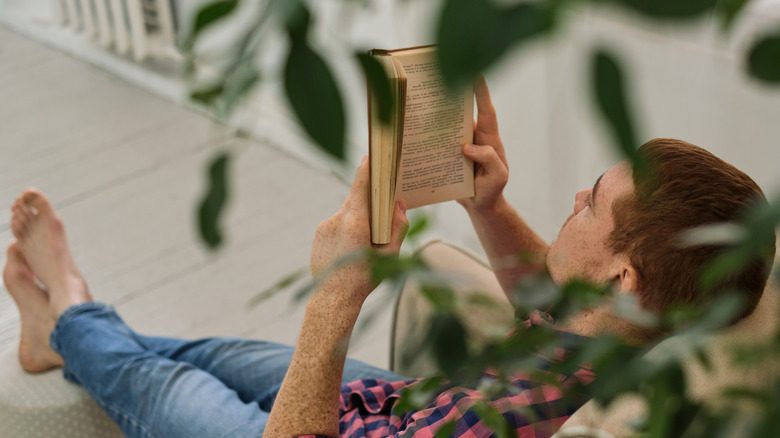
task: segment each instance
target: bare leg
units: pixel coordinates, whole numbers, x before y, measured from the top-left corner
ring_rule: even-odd
[[[30,269],[16,243],[8,248],[7,262],[3,274],[3,278],[8,291],[17,304],[21,318],[21,333],[18,353],[20,362],[24,370],[31,372],[42,372],[54,367],[63,365],[63,359],[49,347],[49,335],[54,327],[56,321],[50,309],[48,296],[45,291],[39,288]]]
[[[49,307],[55,321],[69,306],[93,300],[84,281],[73,260],[68,246],[63,224],[50,202],[41,192],[35,189],[27,189],[17,198],[12,207],[13,214],[11,225],[12,231],[18,242],[18,248],[36,278],[44,285],[49,297]]]

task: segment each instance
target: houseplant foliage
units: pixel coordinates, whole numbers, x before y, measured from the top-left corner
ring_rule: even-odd
[[[659,360],[647,360],[644,350],[626,349],[617,339],[606,337],[590,339],[577,346],[574,358],[555,365],[565,371],[586,358],[600,372],[598,380],[586,390],[604,406],[626,392],[640,395],[649,409],[637,426],[636,436],[653,437],[773,436],[780,425],[780,380],[770,381],[764,389],[727,388],[716,406],[693,399],[686,392],[684,365],[694,357],[707,369],[710,361],[703,346],[707,335],[727,324],[741,310],[738,294],[725,294],[698,311],[682,308],[648,323],[663,322],[681,340],[682,347]],[[266,75],[255,62],[257,51],[270,28],[282,33],[289,42],[282,72],[284,87],[291,108],[315,146],[338,161],[345,159],[346,109],[333,72],[309,34],[316,17],[314,3],[303,0],[265,0],[254,20],[233,46],[217,78],[195,85],[190,97],[212,109],[218,121],[225,123],[235,107]],[[454,292],[455,286],[430,271],[416,255],[402,255],[399,260],[361,254],[371,259],[375,278],[400,284],[411,276],[421,281],[423,291],[436,312],[428,329],[428,348],[441,372],[409,390],[399,403],[410,410],[425,404],[449,378],[485,389],[488,394],[512,391],[505,378],[485,383],[480,372],[488,366],[509,377],[516,370],[538,373],[523,360],[533,353],[553,348],[556,339],[552,331],[518,324],[510,336],[475,349],[456,310],[463,305],[495,305],[485,301],[460,302]],[[572,13],[568,0],[508,1],[474,0],[443,0],[434,23],[441,65],[446,80],[454,86],[466,83],[501,60],[515,47],[548,37],[565,26]],[[612,136],[612,146],[641,173],[646,167],[636,149],[639,143],[633,102],[626,86],[629,82],[619,57],[603,47],[591,48],[590,90],[594,105]],[[716,282],[761,252],[761,244],[780,224],[780,199],[765,207],[746,213],[745,221],[712,239],[728,247],[705,272],[703,281]],[[659,24],[674,22],[681,26],[710,15],[718,18],[723,33],[728,33],[749,1],[745,0],[593,0],[589,3],[608,4],[631,11]],[[610,290],[580,283],[557,288],[546,278],[526,280],[516,290],[517,315],[525,315],[530,308],[549,308],[559,319],[608,296]],[[220,217],[229,193],[230,154],[222,151],[209,166],[208,188],[197,210],[203,243],[215,250],[221,243]],[[780,27],[757,38],[743,55],[746,74],[766,84],[780,86]],[[241,5],[239,0],[218,0],[205,5],[196,16],[190,34],[184,37],[182,47],[191,55],[199,37],[213,25],[234,15]],[[394,103],[381,68],[358,48],[347,48],[356,51],[354,62],[373,83],[384,115],[389,115]],[[771,341],[733,353],[744,363],[776,361],[780,352],[780,332]],[[472,409],[500,436],[510,436],[505,419],[487,403],[476,403]],[[280,286],[291,285],[299,274],[280,281]],[[752,416],[740,415],[745,404],[751,407]],[[447,436],[451,426],[444,425],[438,435]],[[360,8],[361,1],[341,0]],[[189,68],[194,69],[194,56],[190,56]],[[641,311],[627,317],[641,318]]]

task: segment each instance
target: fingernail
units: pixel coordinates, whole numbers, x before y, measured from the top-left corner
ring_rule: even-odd
[[[467,144],[466,147],[466,151],[472,153],[476,152],[477,150],[477,146],[473,144]]]
[[[361,160],[361,164],[366,162],[368,160],[368,156],[366,155],[364,155]]]
[[[406,213],[407,209],[407,204],[405,200],[399,200],[398,202],[398,206],[403,213]]]

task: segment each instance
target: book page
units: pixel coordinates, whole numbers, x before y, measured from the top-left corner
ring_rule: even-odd
[[[473,87],[462,90],[450,90],[440,75],[438,63],[432,50],[395,55],[402,63],[407,79],[406,110],[404,123],[403,146],[396,190],[396,199],[406,199],[409,209],[434,203],[474,196],[473,163],[462,155],[462,145],[473,141]]]

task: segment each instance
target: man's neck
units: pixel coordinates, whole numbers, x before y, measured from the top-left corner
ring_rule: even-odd
[[[596,308],[581,311],[571,316],[565,320],[556,324],[561,328],[572,333],[582,336],[595,337],[602,335],[615,335],[628,345],[636,347],[643,347],[648,345],[654,341],[657,336],[653,331],[638,326],[622,318],[615,316],[612,312],[608,303]]]

